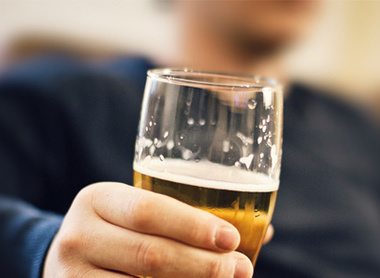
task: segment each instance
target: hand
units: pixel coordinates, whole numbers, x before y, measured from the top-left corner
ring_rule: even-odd
[[[43,277],[47,278],[58,277],[107,277],[111,278],[136,277],[132,274],[148,275],[157,278],[184,277],[208,277],[252,277],[253,269],[250,260],[244,255],[234,251],[239,244],[240,238],[238,231],[229,223],[209,213],[192,207],[167,196],[128,186],[124,184],[107,182],[94,184],[83,189],[76,197],[49,249],[44,267]]]

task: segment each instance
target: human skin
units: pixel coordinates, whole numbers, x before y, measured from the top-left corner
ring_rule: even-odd
[[[234,251],[239,244],[240,236],[236,228],[227,222],[209,213],[192,207],[167,196],[136,188],[120,183],[105,182],[91,185],[85,188],[78,194],[66,216],[60,229],[52,243],[47,255],[43,274],[44,278],[65,277],[134,277],[133,274],[147,275],[155,277],[200,277],[233,277],[240,278],[253,276],[253,268],[251,262],[245,255]]]

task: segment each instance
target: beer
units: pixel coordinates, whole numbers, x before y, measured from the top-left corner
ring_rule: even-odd
[[[170,196],[195,207],[205,210],[233,224],[238,230],[241,236],[241,242],[237,250],[245,254],[255,263],[264,237],[273,213],[277,192],[278,184],[265,175],[245,170],[235,166],[225,166],[207,161],[191,162],[178,159],[166,159],[162,161],[153,158],[146,161],[134,164],[134,186]]]

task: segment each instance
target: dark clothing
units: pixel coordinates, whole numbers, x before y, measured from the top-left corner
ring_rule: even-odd
[[[3,195],[0,200],[0,277],[38,277],[46,250],[71,202],[82,187],[97,181],[118,181],[132,184],[132,167],[134,144],[147,70],[153,67],[148,61],[138,58],[120,59],[112,63],[100,65],[90,65],[63,57],[55,57],[31,62],[10,70],[0,81],[0,191]],[[380,269],[380,143],[378,131],[354,110],[327,98],[303,86],[297,85],[292,87],[291,92],[285,103],[284,118],[284,138],[281,183],[273,221],[276,233],[273,241],[262,249],[255,271],[255,277],[332,277],[379,277]]]

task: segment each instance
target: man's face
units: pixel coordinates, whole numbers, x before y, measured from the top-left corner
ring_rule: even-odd
[[[300,1],[289,1],[285,0],[281,1],[240,1],[236,0],[226,1],[221,0],[219,1],[202,1],[198,5],[198,11],[205,20],[212,30],[239,44],[248,50],[251,47],[259,48],[255,50],[269,51],[280,48],[297,38],[302,34],[315,13],[319,4],[318,1],[298,0]]]

